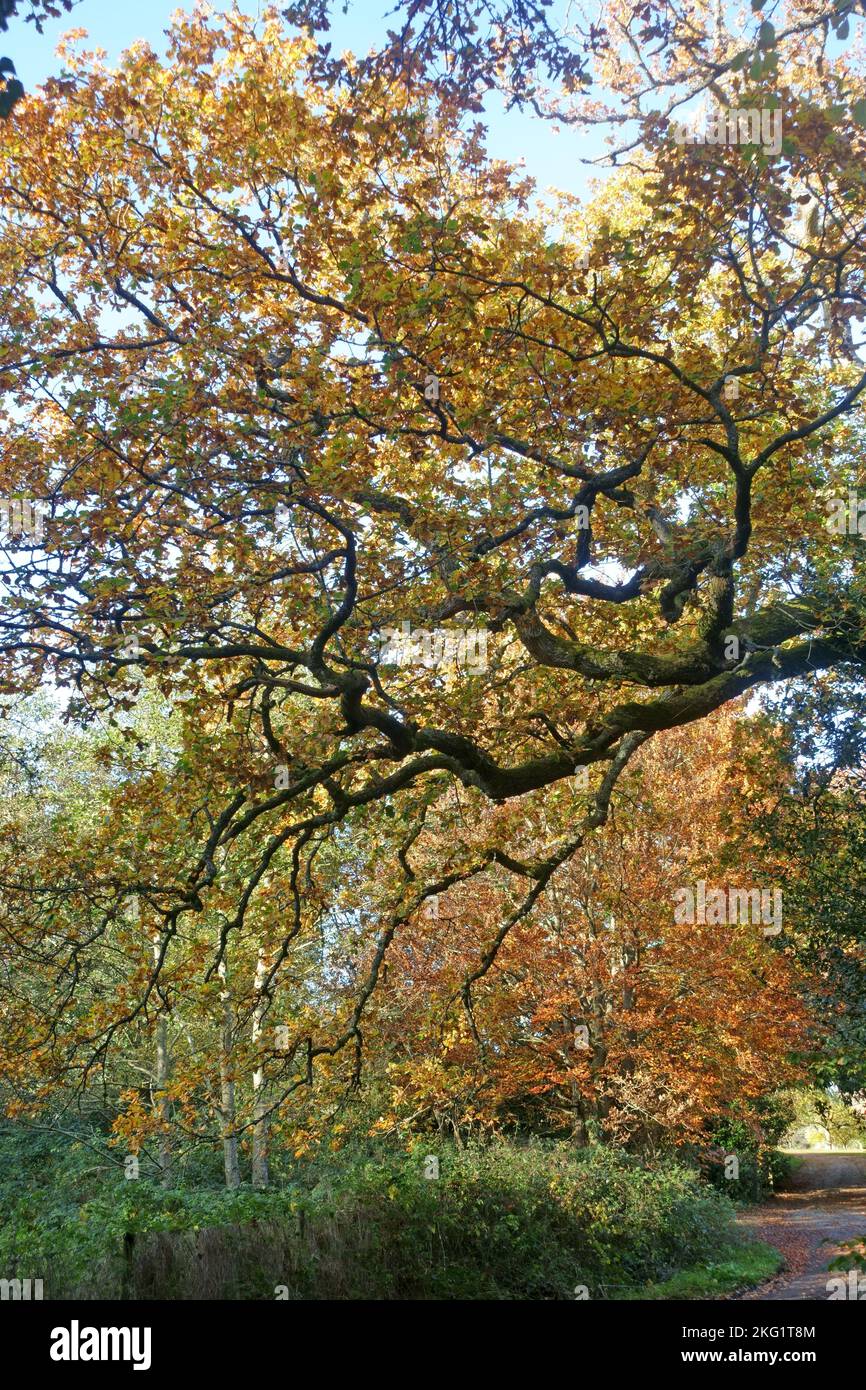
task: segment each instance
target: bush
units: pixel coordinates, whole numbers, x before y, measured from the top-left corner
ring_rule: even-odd
[[[576,1151],[565,1145],[535,1143],[522,1147],[503,1142],[461,1151],[437,1145],[441,1176],[424,1179],[425,1146],[407,1153],[333,1157],[324,1177],[320,1166],[300,1174],[296,1182],[267,1192],[208,1190],[166,1192],[143,1179],[133,1183],[114,1176],[76,1207],[70,1205],[67,1181],[38,1196],[16,1198],[0,1240],[0,1265],[10,1277],[43,1277],[50,1298],[274,1298],[277,1290],[290,1299],[569,1299],[582,1284],[593,1298],[606,1298],[708,1259],[733,1240],[731,1203],[701,1182],[697,1174],[674,1162],[645,1163],[614,1150]]]
[[[695,1160],[703,1177],[726,1196],[736,1202],[759,1202],[782,1185],[790,1170],[790,1160],[776,1148],[783,1133],[793,1123],[794,1107],[791,1097],[794,1091],[779,1091],[747,1106],[732,1106],[726,1116],[715,1123],[709,1135],[709,1143],[685,1151]],[[736,1170],[730,1163],[730,1158],[737,1158]]]

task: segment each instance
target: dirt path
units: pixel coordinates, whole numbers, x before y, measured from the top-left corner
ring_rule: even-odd
[[[756,1288],[734,1297],[741,1300],[828,1300],[827,1281],[840,1271],[828,1271],[827,1265],[839,1252],[840,1243],[866,1234],[866,1188],[831,1189],[780,1193],[771,1202],[744,1212],[737,1223],[753,1237],[779,1249],[786,1261],[786,1267],[780,1274]]]

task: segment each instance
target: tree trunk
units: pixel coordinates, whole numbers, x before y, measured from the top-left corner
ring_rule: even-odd
[[[220,1044],[221,1118],[222,1122],[225,1181],[228,1189],[237,1189],[240,1185],[240,1174],[236,1126],[235,1083],[232,1069],[233,1035],[233,1015],[230,992],[227,987],[227,973],[224,959],[220,964],[219,971],[224,987],[221,993],[222,1014]]]
[[[571,1085],[572,1137],[576,1147],[583,1148],[588,1145],[588,1135],[583,1098],[576,1081],[572,1078]]]
[[[260,1061],[253,1074],[253,1123],[252,1146],[252,1183],[255,1188],[266,1188],[269,1182],[268,1159],[268,1127],[264,1069]],[[261,994],[266,973],[264,950],[260,949],[256,968],[255,987],[259,997],[254,1010],[252,1026],[252,1040],[255,1047],[260,1042],[267,1001]]]
[[[169,1103],[166,1092],[169,1076],[168,1021],[165,1013],[161,1013],[156,1027],[156,1064],[154,1082],[154,1090],[156,1111],[161,1123],[158,1141],[158,1166],[161,1184],[165,1187],[170,1187],[172,1182],[171,1161],[171,1149],[169,1129]],[[153,938],[155,964],[159,961],[160,943],[158,933]]]

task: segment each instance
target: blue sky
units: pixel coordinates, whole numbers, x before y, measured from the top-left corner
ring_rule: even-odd
[[[71,13],[45,23],[42,36],[20,17],[11,22],[8,34],[0,36],[0,51],[14,59],[19,76],[29,91],[60,68],[54,51],[61,35],[74,27],[88,30],[88,47],[104,47],[111,62],[134,40],[145,38],[157,52],[164,52],[163,34],[174,11],[193,9],[193,0],[178,5],[178,0],[146,0],[142,3],[120,3],[116,0],[79,0]],[[581,161],[604,152],[600,135],[590,143],[586,134],[566,127],[555,131],[550,123],[516,111],[504,112],[502,102],[491,96],[487,104],[488,149],[493,156],[513,160],[524,159],[527,172],[537,180],[540,192],[551,186],[574,193],[587,191],[590,179],[604,172],[591,170]],[[335,0],[331,38],[336,49],[365,52],[386,28],[377,18],[393,6],[393,0],[354,0],[348,15],[341,15],[342,0]],[[256,16],[262,7],[257,0],[241,0],[240,9]],[[211,0],[211,8],[217,11],[231,9],[231,0]],[[566,7],[557,3],[560,13]]]

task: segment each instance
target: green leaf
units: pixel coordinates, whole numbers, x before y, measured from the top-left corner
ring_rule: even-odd
[[[775,44],[776,38],[776,31],[774,25],[768,21],[765,21],[761,24],[758,36],[758,42],[760,47],[766,49],[772,48]]]
[[[852,106],[852,114],[856,123],[862,126],[866,127],[866,98],[861,98]]]

